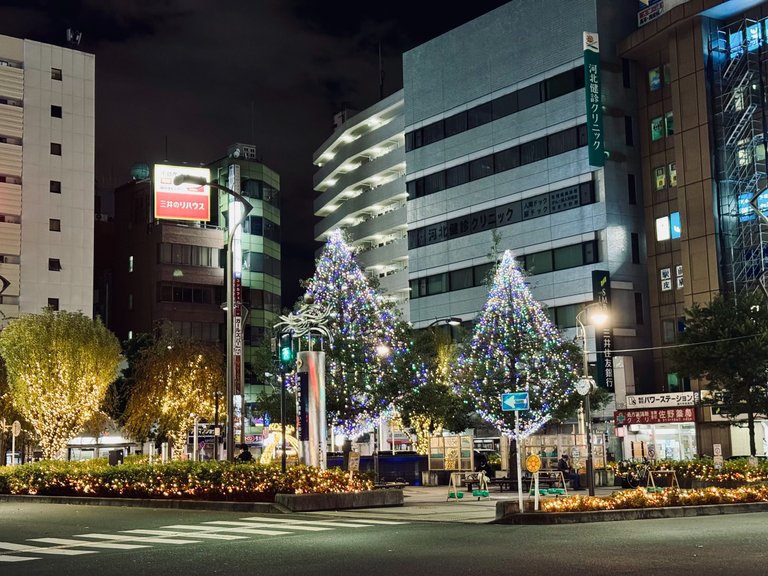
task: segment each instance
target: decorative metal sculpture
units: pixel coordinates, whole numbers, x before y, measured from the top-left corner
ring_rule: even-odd
[[[323,304],[315,303],[310,296],[305,296],[304,302],[299,308],[298,312],[293,312],[285,316],[279,316],[282,321],[273,325],[277,329],[287,329],[291,331],[294,337],[299,338],[305,335],[315,333],[327,339],[332,344],[333,338],[327,324],[334,314],[331,304]]]

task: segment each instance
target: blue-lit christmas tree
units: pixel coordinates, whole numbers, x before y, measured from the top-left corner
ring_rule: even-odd
[[[328,325],[334,340],[327,350],[326,383],[326,407],[328,421],[337,433],[353,438],[364,432],[372,430],[379,416],[389,409],[397,391],[392,389],[393,371],[397,370],[397,360],[404,350],[399,324],[393,307],[378,294],[354,259],[353,253],[340,230],[335,230],[330,235],[316,264],[315,274],[307,283],[307,294],[320,306],[331,305],[333,316]]]
[[[501,410],[501,393],[528,391],[530,410],[520,411],[520,440],[541,428],[568,399],[578,378],[578,355],[573,354],[573,346],[563,342],[559,332],[546,315],[540,304],[532,297],[524,276],[511,253],[507,250],[496,270],[487,301],[475,327],[468,351],[459,358],[459,385],[463,392],[471,397],[480,416],[508,436],[515,437],[515,412]]]

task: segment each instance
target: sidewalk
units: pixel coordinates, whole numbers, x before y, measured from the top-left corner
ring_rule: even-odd
[[[408,486],[403,489],[404,495],[404,503],[403,507],[355,509],[333,511],[313,512],[313,514],[351,518],[360,518],[390,520],[408,520],[467,523],[488,523],[495,520],[496,504],[499,500],[517,501],[519,493],[491,491],[488,498],[477,499],[467,492],[462,499],[448,499],[449,486],[424,487],[420,486]],[[608,496],[621,487],[599,487],[595,489],[596,496]],[[569,491],[569,495],[588,495],[587,490],[573,492]],[[523,499],[533,501],[533,497],[523,493]],[[539,499],[552,498],[555,496],[544,496]]]

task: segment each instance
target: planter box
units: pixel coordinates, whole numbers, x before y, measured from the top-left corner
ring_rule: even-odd
[[[402,506],[404,501],[403,489],[382,489],[378,490],[351,493],[298,494],[276,494],[275,503],[283,506],[294,512],[330,510],[383,507]]]

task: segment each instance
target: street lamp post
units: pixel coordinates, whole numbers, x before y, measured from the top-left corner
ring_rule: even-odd
[[[208,181],[203,177],[186,174],[180,174],[175,177],[173,182],[175,186],[187,183],[212,187],[232,197],[242,204],[243,212],[233,226],[230,222],[227,244],[226,278],[227,301],[226,319],[227,323],[227,348],[226,352],[227,364],[226,400],[227,420],[225,444],[228,460],[234,460],[234,399],[235,383],[233,369],[233,299],[232,295],[233,281],[233,259],[232,246],[237,228],[242,225],[253,207],[245,197],[229,188],[213,181]]]
[[[582,352],[583,368],[582,377],[576,385],[576,391],[584,397],[584,415],[586,423],[586,444],[587,450],[586,471],[588,492],[591,497],[595,495],[593,458],[592,449],[592,425],[590,397],[596,388],[595,381],[589,375],[587,339],[586,329],[582,318],[586,318],[588,310],[596,307],[601,311],[591,316],[592,325],[599,326],[605,323],[607,317],[602,303],[593,303],[585,306],[575,317],[578,324],[582,338]]]

